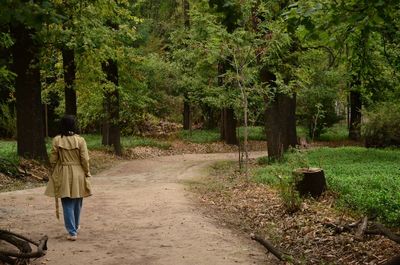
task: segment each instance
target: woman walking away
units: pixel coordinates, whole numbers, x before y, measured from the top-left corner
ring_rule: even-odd
[[[75,117],[71,115],[66,115],[61,120],[61,126],[60,135],[55,136],[52,143],[52,148],[50,156],[50,162],[53,170],[44,195],[56,198],[56,213],[58,219],[58,198],[61,198],[62,203],[65,227],[68,233],[67,240],[76,241],[80,222],[80,215],[82,207],[83,198],[91,195],[89,163],[89,157],[86,143],[83,137],[76,134]]]

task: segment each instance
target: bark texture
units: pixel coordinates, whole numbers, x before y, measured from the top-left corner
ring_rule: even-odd
[[[15,80],[17,117],[17,151],[18,155],[27,158],[48,161],[48,157],[45,146],[44,137],[45,132],[44,119],[44,111],[41,99],[41,88],[39,62],[39,47],[33,38],[35,33],[33,29],[29,29],[21,24],[12,25],[11,32],[15,42],[12,48],[13,62],[13,69],[17,76]]]
[[[350,123],[349,134],[349,138],[353,140],[360,140],[361,136],[361,131],[360,127],[362,115],[361,116],[362,102],[361,93],[357,91],[351,91],[350,94]]]
[[[102,64],[103,71],[106,73],[107,80],[113,83],[116,86],[111,90],[107,88],[104,91],[104,109],[105,117],[103,122],[102,135],[102,141],[103,145],[108,145],[114,147],[114,151],[116,155],[122,155],[122,149],[120,141],[119,111],[120,105],[118,86],[118,67],[116,61],[111,59]]]
[[[266,122],[266,130],[268,146],[268,155],[270,159],[280,159],[285,151],[290,147],[294,147],[297,145],[296,124],[295,110],[296,108],[296,95],[287,95],[282,93],[276,92],[273,98],[265,98],[266,108],[265,112]],[[272,87],[276,86],[275,82],[276,78],[274,74],[264,68],[261,72],[261,81],[268,84]]]
[[[75,86],[75,79],[76,79],[75,75],[76,71],[75,58],[74,50],[66,47],[62,49],[63,65],[64,76],[65,90],[64,89],[65,95],[65,114],[72,115],[76,116],[77,112],[77,100]]]

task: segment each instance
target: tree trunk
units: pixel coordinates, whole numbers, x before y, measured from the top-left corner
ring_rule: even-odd
[[[18,155],[27,158],[48,161],[48,156],[46,150],[44,139],[45,128],[44,130],[43,107],[41,100],[41,89],[39,61],[39,46],[33,39],[35,32],[33,29],[27,29],[23,24],[17,24],[10,29],[15,42],[12,48],[13,62],[13,70],[17,75],[15,80],[16,96],[17,120],[17,151]]]
[[[361,121],[361,112],[362,104],[361,93],[357,91],[350,91],[350,123],[349,134],[349,138],[353,140],[360,140],[361,138],[361,127],[360,129]]]
[[[214,129],[217,127],[217,123],[216,122],[217,120],[215,116],[217,115],[217,114],[213,107],[212,107],[208,105],[204,105],[202,109],[203,109],[204,119],[204,128],[209,130]]]
[[[285,151],[290,147],[294,147],[297,145],[296,122],[295,112],[296,104],[296,95],[287,95],[282,93],[276,92],[273,98],[265,98],[266,108],[265,112],[266,120],[266,127],[268,155],[269,159],[280,159]],[[272,87],[276,86],[275,82],[276,78],[274,74],[265,69],[261,70],[261,80],[271,85]]]
[[[220,139],[223,140],[228,144],[237,144],[238,142],[237,136],[236,133],[236,128],[237,122],[235,117],[233,108],[228,107],[224,107],[221,112],[221,120],[220,135]],[[222,76],[225,72],[226,71],[226,67],[222,61],[218,65],[218,86],[222,86],[224,85],[224,81]]]
[[[77,100],[75,86],[75,75],[76,71],[74,51],[75,50],[65,47],[62,49],[63,65],[64,76],[65,90],[64,88],[65,96],[65,114],[72,115],[76,116],[77,112]]]
[[[314,199],[318,197],[326,190],[326,182],[324,172],[321,168],[300,168],[293,171],[293,174],[296,180],[296,188],[300,195],[301,196],[311,195]]]
[[[237,121],[235,117],[233,108],[226,108],[225,111],[225,127],[224,125],[225,131],[225,142],[228,144],[235,145],[239,142],[238,141],[236,133],[236,129]]]
[[[183,11],[184,21],[184,25],[186,29],[190,29],[190,14],[189,16],[190,5],[188,0],[183,0]]]
[[[186,130],[191,130],[192,128],[192,119],[191,115],[192,115],[191,111],[191,107],[188,95],[185,92],[184,99],[183,119],[183,129]],[[189,12],[190,8],[190,5],[188,0],[183,0],[183,10],[184,26],[186,30],[190,30],[190,16]]]
[[[122,149],[120,141],[119,113],[120,104],[119,100],[118,81],[118,69],[117,62],[111,59],[102,64],[102,69],[106,74],[107,80],[111,82],[115,85],[113,89],[110,92],[107,87],[104,91],[105,120],[104,120],[102,134],[103,132],[103,144],[113,146],[115,154],[119,156],[122,155]]]
[[[191,118],[191,109],[190,104],[186,96],[184,98],[184,102],[183,119],[183,129],[186,130],[191,130],[192,125]]]

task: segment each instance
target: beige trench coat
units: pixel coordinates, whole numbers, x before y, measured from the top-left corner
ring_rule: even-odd
[[[44,194],[51,197],[62,198],[66,197],[75,198],[80,198],[90,196],[92,193],[90,181],[91,177],[89,169],[89,157],[86,142],[81,136],[75,134],[71,136],[65,136],[61,137],[60,135],[54,137],[52,144],[52,148],[50,156],[50,161],[53,171]]]

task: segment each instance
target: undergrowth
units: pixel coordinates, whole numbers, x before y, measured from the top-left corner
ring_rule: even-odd
[[[214,129],[212,130],[191,130],[193,131],[186,130],[182,130],[179,135],[180,138],[186,141],[196,143],[208,143],[220,141],[220,134],[219,129]],[[248,140],[261,141],[266,141],[266,136],[263,127],[259,126],[248,127]],[[237,134],[243,141],[244,127],[237,127]]]
[[[391,225],[400,226],[400,168],[399,164],[400,158],[400,150],[388,149],[369,149],[358,147],[326,148],[325,147],[301,152],[297,151],[288,153],[283,161],[274,163],[267,165],[258,171],[255,176],[257,181],[274,185],[278,187],[279,183],[279,176],[288,178],[292,173],[295,168],[307,166],[312,167],[319,167],[323,169],[327,180],[329,189],[339,194],[338,206],[347,208],[359,213],[378,217],[382,221]]]

